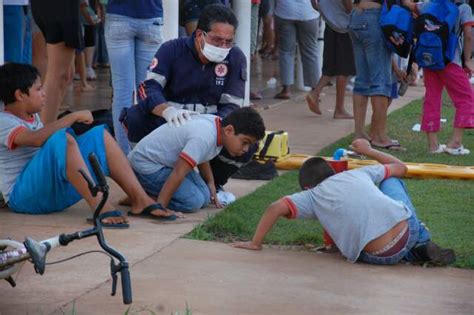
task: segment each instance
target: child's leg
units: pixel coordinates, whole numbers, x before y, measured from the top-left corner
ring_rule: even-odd
[[[207,206],[210,202],[210,191],[207,185],[198,172],[192,171],[187,174],[187,175],[177,190],[174,194],[170,202],[169,207],[170,209],[177,210],[184,212],[194,212],[201,208]]]
[[[448,93],[452,100],[456,109],[454,124],[454,129],[453,136],[447,146],[451,148],[459,148],[462,144],[463,128],[474,128],[474,91],[471,86],[464,70],[458,65],[452,63],[448,65],[444,71],[446,88]]]
[[[104,142],[107,162],[110,172],[110,177],[116,181],[117,183],[124,191],[130,199],[131,203],[132,212],[139,213],[146,207],[156,202],[148,196],[138,181],[127,159],[116,142],[108,132],[104,130]],[[155,210],[158,215],[164,215],[167,211]]]
[[[437,133],[440,128],[441,102],[444,83],[438,72],[425,69],[424,71],[425,93],[425,99],[423,105],[423,110],[421,130],[427,133],[429,151],[434,151],[438,149],[438,144]]]
[[[79,172],[81,169],[85,171],[90,178],[91,176],[85,163],[76,140],[70,134],[66,133],[66,176],[70,183],[76,190],[86,201],[93,210],[101,200],[101,195],[99,194],[95,197],[93,197],[88,187],[87,183]],[[111,217],[103,219],[104,223],[114,224],[127,222],[128,220],[123,217]],[[106,202],[102,211],[102,213],[113,210],[113,208],[110,203]]]

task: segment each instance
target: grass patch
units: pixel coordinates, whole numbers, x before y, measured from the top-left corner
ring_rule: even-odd
[[[432,231],[434,241],[446,247],[451,247],[456,251],[458,258],[455,266],[474,270],[474,181],[437,179],[406,179],[408,187],[419,217]],[[251,239],[257,224],[266,207],[283,196],[298,191],[297,170],[285,174],[237,201],[223,211],[209,218],[188,234],[186,238],[227,242]],[[431,155],[427,153],[427,141],[424,134],[411,131],[412,126],[419,121],[421,113],[421,101],[414,101],[405,107],[390,114],[388,120],[388,133],[399,141],[408,151],[389,151],[406,162],[424,162],[445,164],[474,166],[474,154],[455,157],[444,154]],[[322,244],[322,228],[316,220],[279,220],[265,239],[265,244],[290,245]],[[443,117],[447,119],[447,123],[443,123],[439,137],[440,143],[446,143],[452,134],[453,109],[449,101],[444,100]],[[352,139],[352,134],[321,150],[317,155],[330,156],[338,148],[348,146]],[[463,142],[466,148],[474,149],[474,130],[466,130]]]

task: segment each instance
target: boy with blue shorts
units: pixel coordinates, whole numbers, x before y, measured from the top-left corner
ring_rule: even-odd
[[[430,262],[438,264],[449,264],[455,262],[455,252],[450,249],[443,249],[431,241],[430,233],[418,219],[404,184],[399,178],[405,175],[407,169],[406,165],[395,157],[372,148],[369,142],[363,138],[352,142],[354,151],[376,160],[382,164],[368,166],[336,174],[329,164],[321,158],[312,158],[304,163],[299,174],[300,186],[307,190],[284,197],[267,208],[258,225],[252,241],[233,243],[234,247],[256,250],[260,250],[265,236],[279,217],[304,219],[308,218],[317,219],[332,238],[340,251],[350,262],[362,261],[367,263],[384,265],[395,264],[403,260],[411,262]]]
[[[29,65],[10,63],[0,67],[0,100],[4,102],[5,108],[0,114],[0,160],[1,190],[11,210],[18,213],[33,214],[45,214],[64,210],[84,198],[93,210],[101,200],[101,195],[93,197],[78,170],[83,170],[90,176],[90,165],[86,158],[91,152],[96,155],[105,174],[113,178],[132,200],[132,211],[137,212],[157,208],[153,200],[144,192],[133,173],[126,158],[104,126],[97,126],[78,138],[69,128],[75,122],[90,124],[93,120],[91,113],[87,110],[72,113],[44,127],[39,115],[44,105],[45,95],[37,69]],[[102,211],[101,219],[105,227],[128,228],[127,219],[107,201]],[[166,217],[175,215],[171,212],[158,209],[155,214]]]
[[[148,194],[157,197],[157,202],[164,209],[171,209],[186,212],[193,212],[208,205],[210,201],[218,207],[222,207],[216,195],[216,189],[213,176],[209,162],[225,147],[231,156],[240,156],[246,153],[251,145],[263,138],[265,130],[263,120],[256,111],[248,107],[244,107],[233,111],[223,119],[217,116],[206,114],[197,115],[191,120],[178,128],[169,123],[162,125],[143,138],[128,155],[129,160],[140,182]],[[194,170],[196,166],[200,173]]]

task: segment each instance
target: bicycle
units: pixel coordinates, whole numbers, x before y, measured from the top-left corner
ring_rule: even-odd
[[[16,286],[15,280],[11,277],[20,268],[19,263],[30,259],[34,266],[35,272],[41,275],[44,274],[46,265],[46,255],[52,249],[59,246],[65,246],[73,241],[93,236],[97,237],[100,247],[107,253],[111,260],[110,264],[112,279],[112,296],[116,294],[118,271],[121,275],[123,304],[132,304],[132,298],[131,282],[129,270],[129,264],[126,259],[120,252],[109,246],[105,240],[102,227],[100,212],[108,198],[109,188],[107,182],[95,155],[92,152],[88,157],[91,166],[97,180],[97,184],[86,174],[84,170],[79,170],[83,178],[87,181],[89,189],[94,197],[101,191],[102,197],[94,212],[93,219],[94,227],[89,229],[69,234],[61,234],[39,242],[27,237],[23,243],[8,239],[0,240],[0,279],[4,279],[9,282],[12,287]],[[75,258],[86,253],[82,253],[60,261],[58,262],[63,262],[70,259]]]

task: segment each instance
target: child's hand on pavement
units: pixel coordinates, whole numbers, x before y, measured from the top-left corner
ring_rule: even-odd
[[[232,247],[237,248],[241,248],[251,250],[261,250],[262,248],[262,246],[261,245],[257,245],[252,242],[253,241],[250,241],[246,242],[235,242],[231,244]]]
[[[352,142],[352,149],[357,153],[364,155],[368,153],[371,149],[371,146],[368,140],[364,139],[357,139]]]
[[[94,120],[92,114],[89,110],[81,110],[83,111],[74,112],[73,115],[75,115],[75,122],[77,122],[87,124],[91,124],[93,121]]]

